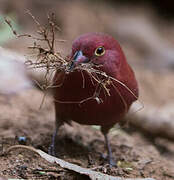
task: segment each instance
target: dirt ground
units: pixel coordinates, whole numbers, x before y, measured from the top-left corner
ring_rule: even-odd
[[[170,180],[174,179],[174,143],[166,139],[151,136],[131,127],[121,129],[116,126],[110,131],[110,137],[113,154],[118,166],[110,168],[107,163],[100,154],[106,154],[104,139],[97,126],[83,126],[72,122],[72,126],[66,124],[61,128],[56,141],[56,155],[63,160],[110,175],[129,178],[141,178],[150,177],[159,180]],[[34,152],[24,148],[12,149],[9,153],[5,154],[9,147],[13,147],[15,145],[22,144],[36,148],[48,152],[48,148],[51,142],[51,137],[54,130],[54,109],[53,100],[49,92],[40,110],[39,108],[43,98],[44,94],[41,90],[34,88],[26,90],[15,95],[0,95],[0,179],[6,178],[31,179],[88,179],[88,177],[83,176],[63,168],[55,164],[50,163],[43,159]],[[72,4],[67,1],[64,3],[59,3],[55,8],[52,3],[44,4],[39,19],[44,21],[46,11],[48,6],[50,11],[56,12],[58,18],[58,22],[63,29],[60,35],[61,38],[70,40],[64,44],[59,44],[58,47],[62,52],[66,54],[70,52],[71,42],[72,39],[82,33],[93,31],[102,31],[118,36],[119,40],[123,45],[128,60],[134,68],[136,73],[140,88],[140,101],[145,105],[144,111],[146,111],[146,104],[150,104],[156,107],[160,107],[170,102],[173,102],[174,97],[173,90],[174,73],[173,69],[167,68],[165,70],[160,66],[154,67],[155,60],[149,63],[150,58],[144,54],[151,54],[147,52],[142,52],[143,48],[147,50],[148,45],[137,48],[137,44],[132,46],[119,36],[119,32],[115,32],[115,24],[108,21],[108,17],[113,22],[121,16],[123,12],[127,12],[127,8],[116,11],[104,5],[100,5],[101,12],[95,5],[90,9],[90,5],[76,1]],[[1,7],[7,14],[11,7],[14,12],[18,11],[19,15],[17,19],[23,27],[23,32],[33,32],[33,23],[23,16],[23,10],[27,7],[37,16],[39,15],[37,9],[42,3],[35,4],[35,6],[25,1],[19,5],[11,3],[8,10],[6,3],[2,1],[4,6]],[[25,55],[28,44],[31,40],[21,39],[20,42],[14,39],[4,44],[4,48],[10,48]],[[163,25],[159,26],[162,34],[166,37],[166,41],[174,42],[173,29],[174,23],[169,28],[164,30]],[[138,12],[143,9],[135,8]],[[152,53],[155,58],[159,57]],[[159,25],[162,21],[157,21]],[[104,8],[107,7],[108,11]]]
[[[0,132],[1,137],[0,142],[1,148],[0,175],[10,178],[37,179],[56,179],[60,176],[60,179],[70,179],[83,178],[74,173],[73,173],[54,164],[48,163],[33,152],[22,148],[12,150],[8,155],[2,155],[9,147],[18,144],[25,144],[42,150],[46,152],[51,141],[51,137],[54,127],[54,109],[51,97],[48,95],[44,104],[39,111],[39,107],[43,94],[42,92],[36,89],[31,89],[20,95],[10,98],[2,96],[0,97],[1,101],[0,117],[1,121],[1,128]],[[161,149],[153,144],[150,140],[144,137],[137,132],[131,133],[115,128],[110,133],[111,144],[114,158],[117,160],[117,167],[109,168],[106,161],[101,157],[101,153],[105,153],[104,140],[99,130],[93,127],[83,126],[73,123],[72,126],[66,125],[62,127],[58,137],[57,136],[56,152],[59,157],[67,161],[84,167],[93,169],[110,175],[130,178],[141,177],[152,177],[158,179],[173,179],[173,164],[168,155],[173,155],[173,152],[167,151],[167,148],[162,150],[162,144]],[[26,137],[26,142],[20,142],[18,138],[22,136]]]

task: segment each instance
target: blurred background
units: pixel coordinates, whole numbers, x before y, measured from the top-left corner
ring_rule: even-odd
[[[56,16],[57,25],[62,29],[56,35],[57,39],[65,40],[65,42],[56,42],[56,50],[64,56],[70,54],[72,41],[78,36],[84,33],[91,32],[102,32],[110,34],[120,43],[129,63],[134,70],[139,84],[140,92],[139,105],[133,109],[134,115],[129,115],[130,123],[139,132],[151,138],[150,143],[155,146],[160,155],[164,155],[167,161],[174,160],[174,146],[173,142],[174,138],[174,61],[174,2],[170,0],[163,1],[159,0],[77,0],[12,0],[0,0],[0,48],[0,59],[0,120],[1,118],[0,136],[13,136],[20,133],[31,137],[36,147],[48,147],[49,141],[45,141],[46,138],[40,140],[40,134],[44,134],[48,138],[51,134],[53,127],[54,115],[52,101],[45,103],[45,110],[43,107],[42,113],[36,112],[42,100],[42,96],[41,92],[36,91],[26,94],[20,99],[9,100],[11,94],[17,94],[27,88],[32,87],[32,83],[31,79],[26,72],[23,63],[26,59],[22,57],[31,58],[33,53],[27,48],[33,45],[33,39],[24,37],[22,38],[16,38],[8,26],[4,21],[4,17],[9,17],[15,30],[21,34],[31,34],[36,36],[37,27],[33,20],[26,12],[28,10],[34,15],[41,25],[47,24],[47,14],[53,12]],[[136,132],[134,136],[136,142],[145,146],[148,144],[144,138],[137,138]],[[37,74],[32,76],[42,83],[44,75]],[[149,152],[146,157],[151,156],[151,146]],[[4,100],[3,94],[9,94]],[[155,170],[160,168],[158,162]],[[112,144],[119,142],[114,140]],[[123,142],[121,138],[120,142]]]
[[[34,15],[39,22],[43,25],[47,23],[47,13],[54,12],[56,16],[57,23],[61,30],[57,35],[57,38],[67,40],[63,43],[56,43],[56,49],[61,52],[65,56],[70,53],[72,40],[81,34],[88,32],[104,32],[112,35],[119,41],[126,55],[127,59],[135,71],[140,84],[140,94],[142,101],[155,104],[159,106],[174,100],[174,95],[173,77],[174,65],[174,19],[173,2],[168,0],[166,1],[159,1],[145,0],[147,1],[126,0],[114,1],[110,0],[106,1],[98,0],[93,1],[87,0],[82,1],[78,0],[53,0],[49,1],[33,0],[28,1],[26,0],[20,1],[0,0],[0,46],[13,50],[24,55],[28,55],[31,53],[27,47],[33,45],[33,40],[29,38],[23,38],[17,39],[11,31],[8,25],[4,23],[3,17],[9,17],[11,20],[14,28],[20,33],[26,33],[35,35],[37,28],[31,17],[25,12],[28,10]]]

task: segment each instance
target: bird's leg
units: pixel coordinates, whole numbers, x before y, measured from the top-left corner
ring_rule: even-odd
[[[111,147],[109,142],[108,135],[106,134],[104,134],[105,141],[108,155],[108,162],[110,166],[115,166],[116,164],[114,160],[113,160]]]
[[[101,131],[104,136],[107,150],[107,155],[108,153],[107,159],[108,157],[108,162],[110,166],[111,167],[116,165],[115,161],[113,160],[111,147],[109,141],[108,136],[108,132],[110,128],[107,129],[106,127],[101,127]]]
[[[59,129],[62,124],[60,123],[56,123],[56,127],[54,132],[53,133],[51,143],[48,149],[48,154],[53,155],[51,156],[55,156],[55,142],[57,134]]]

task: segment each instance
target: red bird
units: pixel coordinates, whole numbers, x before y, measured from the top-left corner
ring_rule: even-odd
[[[80,36],[72,43],[72,51],[70,55],[71,66],[70,67],[70,73],[65,73],[65,71],[57,71],[54,77],[53,84],[58,87],[53,89],[55,102],[56,120],[56,129],[53,135],[52,142],[49,151],[50,154],[54,155],[55,138],[59,128],[62,124],[71,120],[75,121],[81,124],[92,125],[101,125],[101,131],[105,138],[108,155],[108,160],[110,165],[113,165],[112,154],[107,135],[110,128],[114,126],[117,122],[121,121],[124,116],[127,112],[130,106],[138,97],[138,86],[133,71],[127,62],[123,52],[118,42],[112,36],[101,33],[89,33]],[[81,64],[90,64],[96,69],[105,73],[110,78],[111,82],[106,83],[107,93],[106,92],[106,88],[101,88],[101,84],[93,79],[91,77],[88,72],[78,70],[77,67]],[[99,90],[97,99],[94,95],[98,87]],[[97,77],[103,80],[102,75],[98,75]]]

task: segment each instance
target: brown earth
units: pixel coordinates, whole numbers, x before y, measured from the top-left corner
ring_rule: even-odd
[[[149,60],[148,44],[144,45],[142,39],[134,44],[127,43],[121,35],[117,31],[120,27],[120,20],[125,16],[129,17],[130,11],[133,15],[133,19],[139,17],[147,23],[152,24],[156,27],[156,31],[170,43],[174,42],[173,24],[165,23],[153,15],[149,8],[139,7],[123,7],[113,7],[108,4],[95,4],[82,3],[82,1],[73,1],[73,3],[60,1],[27,1],[24,0],[19,3],[5,0],[1,0],[1,5],[0,10],[7,14],[15,14],[16,18],[24,33],[33,33],[34,26],[31,18],[24,14],[25,10],[29,9],[41,22],[45,22],[46,13],[48,10],[56,13],[58,23],[63,30],[60,34],[60,38],[69,40],[63,44],[57,44],[58,49],[66,54],[70,52],[71,40],[82,33],[94,31],[100,31],[109,33],[118,38],[122,45],[128,60],[134,67],[140,87],[140,101],[144,103],[146,112],[146,103],[151,104],[156,107],[161,107],[165,104],[173,102],[174,96],[173,92],[174,88],[173,84],[174,78],[173,70],[164,69],[161,71],[156,65],[155,58],[149,61],[153,67],[149,68],[146,64]],[[117,162],[117,167],[110,168],[105,160],[101,157],[101,153],[106,154],[103,137],[97,127],[91,126],[82,126],[72,122],[72,126],[66,125],[62,127],[57,138],[56,151],[58,157],[72,163],[111,175],[130,178],[142,177],[140,178],[149,177],[155,178],[158,180],[170,180],[174,179],[174,143],[162,138],[153,137],[131,128],[126,128],[122,130],[117,127],[113,128],[110,133],[111,145],[114,157]],[[17,95],[9,96],[0,95],[0,176],[10,178],[37,179],[86,179],[87,177],[82,176],[62,168],[57,165],[49,163],[31,151],[23,148],[13,149],[9,154],[4,154],[8,148],[18,144],[24,143],[28,146],[32,146],[47,152],[51,139],[54,128],[54,111],[53,102],[50,94],[48,94],[41,109],[39,107],[42,101],[44,93],[37,89],[31,89]],[[27,47],[34,43],[31,39],[23,39],[19,40],[13,39],[2,46],[7,47],[23,54],[28,54]],[[22,136],[27,138],[25,142],[20,142],[17,138]],[[137,37],[131,37],[130,41]],[[154,22],[155,18],[156,24]]]
[[[25,92],[20,95],[12,97],[0,96],[0,117],[1,121],[0,134],[1,139],[0,140],[1,153],[0,160],[0,175],[10,178],[38,179],[55,179],[59,177],[62,179],[75,179],[78,177],[84,179],[76,174],[61,168],[57,165],[48,163],[33,152],[22,148],[12,150],[11,152],[6,155],[2,155],[7,149],[9,147],[18,144],[23,144],[17,138],[24,135],[27,139],[25,144],[40,149],[46,152],[51,141],[51,137],[54,127],[54,110],[51,97],[48,95],[41,109],[39,110],[40,103],[43,97],[43,93],[36,89],[32,89]],[[161,149],[163,146],[163,151],[157,146],[155,146],[150,140],[135,132],[131,134],[125,131],[115,128],[112,129],[110,133],[111,144],[113,151],[114,158],[117,160],[117,167],[109,168],[106,161],[101,157],[101,153],[105,153],[104,140],[100,132],[95,127],[87,126],[83,126],[73,123],[72,126],[66,125],[62,127],[57,138],[56,152],[59,157],[67,161],[84,167],[93,169],[110,175],[130,178],[141,177],[151,177],[165,180],[174,178],[172,161],[169,160],[169,155],[173,157],[173,152],[171,152],[161,144]]]

